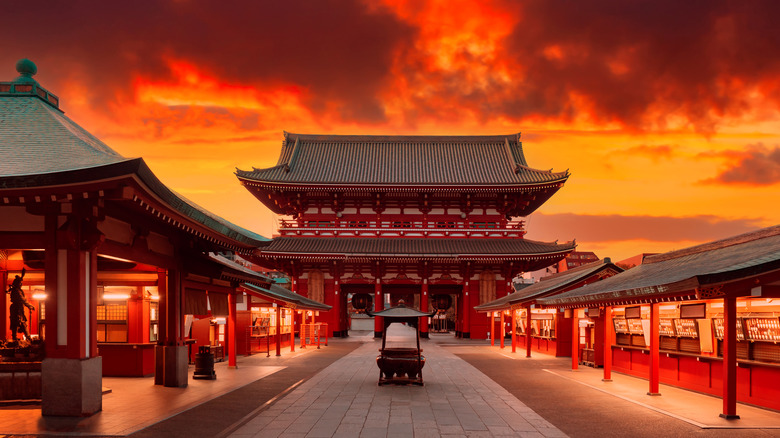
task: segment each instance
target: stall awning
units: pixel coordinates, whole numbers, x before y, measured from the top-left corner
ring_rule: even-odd
[[[205,291],[191,288],[185,288],[185,294],[184,313],[190,315],[208,315],[208,306],[207,295]]]
[[[260,296],[266,299],[283,302],[289,307],[305,310],[317,310],[326,311],[331,309],[331,306],[315,301],[303,296],[296,294],[289,290],[277,285],[273,284],[268,288],[261,287],[247,283],[241,285],[247,293]]]
[[[208,298],[211,309],[212,316],[229,316],[229,307],[228,296],[227,294],[209,291],[208,294]]]

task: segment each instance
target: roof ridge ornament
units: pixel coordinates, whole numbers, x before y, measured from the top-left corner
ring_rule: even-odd
[[[26,58],[22,58],[17,62],[15,67],[20,76],[13,81],[15,83],[22,83],[37,84],[36,80],[31,77],[37,74],[37,67],[34,62]]]

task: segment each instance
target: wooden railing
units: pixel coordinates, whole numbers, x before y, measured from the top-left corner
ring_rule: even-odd
[[[320,228],[339,229],[347,228],[368,229],[429,229],[446,230],[450,229],[471,230],[479,230],[477,229],[524,231],[524,221],[509,221],[503,228],[500,222],[490,221],[465,221],[443,220],[414,221],[402,220],[350,220],[306,220],[302,221],[292,220],[279,220],[279,230],[300,229],[316,229]]]

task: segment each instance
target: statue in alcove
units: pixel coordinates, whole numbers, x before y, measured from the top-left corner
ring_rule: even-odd
[[[21,276],[16,275],[8,291],[11,296],[10,313],[10,325],[12,342],[17,342],[17,333],[22,333],[22,340],[31,340],[27,326],[27,318],[25,315],[25,307],[32,311],[36,310],[33,306],[27,302],[22,286],[22,282],[26,271],[23,267]]]

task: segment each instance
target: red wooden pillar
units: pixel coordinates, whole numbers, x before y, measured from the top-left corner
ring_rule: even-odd
[[[342,332],[346,328],[342,327],[342,315],[340,287],[338,277],[334,281],[334,292],[332,306],[333,316],[332,321],[334,321],[336,325],[332,328],[333,332],[333,336],[338,336],[342,337],[346,335],[346,331]]]
[[[579,326],[578,309],[574,308],[575,309],[571,309],[572,315],[572,349],[571,353],[572,359],[572,370],[577,370],[579,361],[579,351],[580,341]]]
[[[228,366],[231,368],[237,368],[236,357],[236,348],[237,344],[236,339],[236,297],[234,293],[228,293],[228,308],[229,312],[228,319]]]
[[[277,303],[276,308],[276,333],[275,338],[276,352],[276,356],[281,356],[281,309]]]
[[[295,322],[294,324],[295,320],[294,310],[290,308],[286,310],[288,311],[286,312],[290,312],[290,344],[291,352],[295,352],[295,341],[294,337],[295,333],[294,328]]]
[[[375,286],[374,309],[375,313],[384,309],[384,299],[382,291],[381,283],[381,279],[377,276]],[[375,316],[374,318],[375,322],[374,337],[377,338],[381,338],[383,330],[383,318]]]
[[[42,361],[41,380],[42,398],[41,413],[45,416],[89,416],[102,409],[102,360],[97,354],[96,338],[97,260],[95,250],[102,237],[88,217],[89,208],[69,216],[64,227],[58,227],[58,216],[48,215],[45,220],[46,251],[45,276],[47,295],[47,329],[46,358]],[[75,207],[71,204],[63,204],[71,213]]]
[[[160,295],[160,340],[155,350],[155,384],[170,387],[186,387],[188,383],[187,367],[189,361],[187,348],[184,344],[184,290],[183,281],[184,273],[180,260],[177,265],[167,270],[165,278],[164,296]]]
[[[306,329],[305,329],[307,321],[307,312],[308,311],[304,310],[301,315],[301,323],[299,331],[300,347],[301,349],[305,348],[305,335]]]
[[[420,311],[426,313],[429,311],[428,308],[429,299],[428,292],[429,291],[427,278],[423,279],[421,292],[420,305]],[[421,317],[420,328],[420,336],[423,338],[429,338],[428,327],[428,316],[423,316],[425,317]]]
[[[529,358],[531,357],[531,347],[532,343],[531,332],[531,323],[532,319],[531,314],[531,306],[527,304],[526,309],[526,357]]]
[[[470,338],[470,317],[471,307],[469,295],[469,283],[468,276],[471,275],[467,272],[465,281],[464,285],[463,304],[462,309],[463,307],[463,327],[461,328],[462,338]]]
[[[516,309],[511,309],[511,341],[512,353],[516,353],[517,340],[516,336],[517,314]]]
[[[505,345],[504,346],[505,330],[505,312],[502,310],[500,314],[500,328],[499,332],[500,340],[500,348],[503,349]]]
[[[495,312],[490,312],[489,311],[488,316],[490,332],[491,346],[495,346]]]
[[[604,315],[605,322],[604,335],[604,344],[603,353],[604,357],[603,362],[603,381],[607,382],[611,382],[612,352],[614,325],[612,322],[612,307],[606,305]]]
[[[659,344],[659,304],[656,303],[651,304],[650,325],[650,357],[649,380],[649,388],[648,395],[654,396],[661,395],[659,391],[659,379],[660,375],[659,366],[660,359]]]
[[[719,416],[728,419],[740,419],[736,412],[737,387],[736,372],[737,368],[736,347],[737,342],[736,331],[736,324],[737,310],[735,297],[726,297],[723,304],[724,314],[723,364],[723,411]]]

